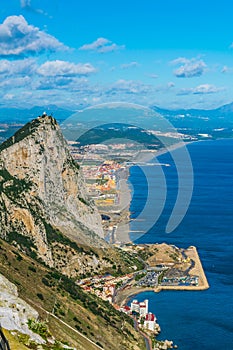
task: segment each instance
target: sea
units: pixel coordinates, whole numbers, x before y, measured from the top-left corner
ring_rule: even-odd
[[[146,225],[142,218],[131,221],[131,239],[138,243],[160,243],[164,242],[185,248],[193,245],[197,247],[210,288],[204,291],[164,291],[157,293],[149,292],[141,293],[135,297],[140,301],[149,298],[149,311],[154,313],[162,329],[158,339],[163,340],[172,340],[182,350],[233,350],[233,344],[233,139],[223,139],[210,141],[196,142],[186,145],[192,161],[194,180],[194,187],[191,202],[186,214],[179,226],[172,233],[166,233],[166,226],[177,196],[178,180],[176,166],[173,162],[171,154],[167,153],[160,156],[155,160],[163,164],[170,164],[162,167],[166,180],[167,199],[160,217],[154,224],[154,215],[155,207],[153,201],[148,204],[150,209],[145,219],[151,221],[152,228],[145,234],[138,237],[136,232],[141,232]],[[148,166],[145,177],[143,168],[135,166],[130,168],[130,175],[129,180],[133,195],[130,207],[132,220],[137,218],[145,205],[148,195],[148,177],[156,178],[157,166]],[[155,186],[154,190],[156,195],[164,189]],[[178,148],[172,152],[179,152]]]

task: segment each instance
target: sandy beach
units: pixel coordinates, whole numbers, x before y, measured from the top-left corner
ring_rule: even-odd
[[[126,166],[125,169],[118,172],[118,189],[120,196],[119,200],[119,204],[114,207],[114,212],[123,213],[124,220],[120,221],[117,226],[116,233],[116,241],[124,243],[130,242],[130,205],[132,198],[132,193],[129,181],[128,182],[129,174],[129,166]],[[163,148],[157,151],[149,152],[151,151],[145,152],[141,152],[139,157],[135,159],[135,165],[137,162],[146,162],[150,161],[156,157],[156,158],[161,155],[175,150],[185,146],[187,143],[182,142],[178,142],[178,143],[171,146],[167,148]]]
[[[130,238],[129,234],[130,230],[130,205],[132,197],[132,195],[130,185],[128,181],[129,173],[129,169],[127,166],[125,169],[119,172],[118,173],[118,190],[120,195],[119,196],[119,203],[116,207],[116,208],[115,212],[119,212],[123,217],[123,220],[118,223],[116,231],[116,240],[117,242],[126,243],[131,241]]]

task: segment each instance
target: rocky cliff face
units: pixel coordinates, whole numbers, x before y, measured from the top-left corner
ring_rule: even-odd
[[[38,316],[39,316],[38,312],[34,309],[22,299],[18,295],[17,287],[2,275],[0,273],[0,301],[1,299],[0,308],[0,314],[1,326],[9,330],[19,331],[20,333],[27,334],[34,340],[38,343],[45,343],[45,341],[38,335],[34,333],[29,329],[28,324],[28,320],[32,319],[37,320]]]
[[[58,241],[64,245],[65,241],[64,236],[78,244],[103,247],[107,245],[103,239],[103,233],[100,216],[93,202],[88,199],[84,181],[80,170],[70,154],[67,144],[55,119],[46,115],[38,118],[27,124],[12,137],[0,146],[0,235],[9,241],[24,245],[25,251],[31,255],[35,254],[51,267],[56,265],[53,242]]]

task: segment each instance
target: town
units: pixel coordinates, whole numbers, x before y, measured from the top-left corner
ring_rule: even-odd
[[[151,331],[152,332],[157,335],[160,331],[160,327],[158,323],[156,322],[157,320],[155,315],[148,310],[149,306],[149,301],[147,300],[142,301],[144,302],[139,302],[138,300],[134,299],[130,304],[130,306],[125,305],[119,310],[129,315],[134,315],[137,320],[140,328]]]

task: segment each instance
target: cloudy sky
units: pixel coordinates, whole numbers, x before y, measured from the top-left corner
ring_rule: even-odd
[[[147,106],[155,105],[165,108],[213,108],[233,101],[233,23],[232,19],[233,5],[232,0],[145,0],[141,1],[123,0],[112,1],[108,0],[2,0],[0,11],[0,86],[1,106],[29,107],[35,105],[53,104],[74,109],[87,105],[119,101],[133,102]]]

